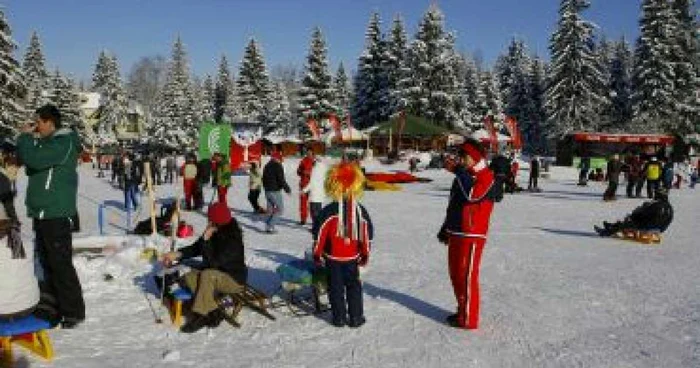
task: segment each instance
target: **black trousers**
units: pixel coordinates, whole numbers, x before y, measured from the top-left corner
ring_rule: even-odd
[[[538,174],[534,174],[529,177],[529,180],[528,189],[537,189],[538,187]]]
[[[609,199],[615,199],[616,197],[616,193],[618,185],[618,183],[616,182],[610,181],[606,190],[604,194],[604,198]]]
[[[647,180],[647,197],[651,199],[655,198],[655,193],[658,188],[659,190],[660,184],[660,180],[656,179],[658,180]]]
[[[36,238],[36,250],[43,270],[45,291],[56,299],[59,314],[66,320],[82,321],[85,317],[85,306],[83,298],[81,285],[72,261],[72,245],[71,222],[68,217],[54,219],[34,220],[34,227]]]
[[[628,197],[640,197],[644,183],[644,180],[639,178],[628,178],[626,189],[626,193]]]
[[[340,262],[328,260],[327,264],[329,275],[329,300],[331,305],[333,322],[336,324],[343,324],[347,322],[348,314],[351,322],[360,320],[363,316],[363,310],[362,287],[359,277],[359,270],[357,261],[345,262]]]
[[[261,189],[251,189],[250,191],[249,189],[248,199],[250,203],[254,210],[254,211],[258,212],[261,210],[261,206],[259,204],[258,200],[261,193]]]
[[[314,227],[321,213],[322,209],[323,206],[321,202],[310,202],[310,211],[312,223]]]

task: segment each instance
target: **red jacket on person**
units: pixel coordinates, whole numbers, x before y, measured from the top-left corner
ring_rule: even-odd
[[[494,173],[482,163],[480,163],[468,170],[461,165],[455,169],[455,178],[452,185],[446,218],[442,229],[447,235],[467,238],[472,237],[485,238],[488,232],[490,217],[494,204],[492,196],[494,185]]]
[[[347,262],[359,259],[365,263],[371,248],[371,241],[373,237],[373,226],[368,213],[362,205],[352,200],[344,200],[342,205],[338,202],[333,202],[324,207],[312,230],[314,241],[313,255],[316,260],[324,256],[328,259],[340,262]]]
[[[309,183],[312,170],[314,163],[314,159],[310,157],[306,156],[301,160],[296,173],[300,176],[300,188],[306,187]]]

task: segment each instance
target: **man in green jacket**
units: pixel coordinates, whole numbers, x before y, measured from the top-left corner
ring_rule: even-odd
[[[36,123],[23,128],[23,133],[18,137],[17,146],[18,155],[25,168],[28,179],[28,185],[26,198],[27,214],[33,221],[37,251],[44,275],[44,292],[56,300],[58,315],[48,316],[55,322],[61,321],[63,328],[73,328],[85,319],[85,308],[81,285],[72,261],[72,230],[77,217],[76,199],[78,183],[77,162],[81,148],[77,134],[73,130],[61,127],[61,116],[59,111],[54,105],[46,105],[36,110]]]

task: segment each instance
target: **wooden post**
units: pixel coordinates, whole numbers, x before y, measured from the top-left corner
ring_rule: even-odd
[[[144,162],[144,173],[146,176],[146,181],[147,191],[149,196],[150,206],[150,212],[152,231],[152,235],[155,235],[157,232],[156,222],[155,207],[155,201],[152,184],[152,180],[150,162]]]

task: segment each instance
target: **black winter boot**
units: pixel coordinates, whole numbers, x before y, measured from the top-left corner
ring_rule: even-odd
[[[193,333],[208,325],[209,318],[200,314],[193,313],[191,318],[187,322],[187,323],[180,328],[180,331],[184,333]]]
[[[207,317],[208,320],[206,325],[210,328],[214,328],[218,327],[223,320],[224,320],[225,316],[224,312],[219,308],[218,308],[208,314]]]

